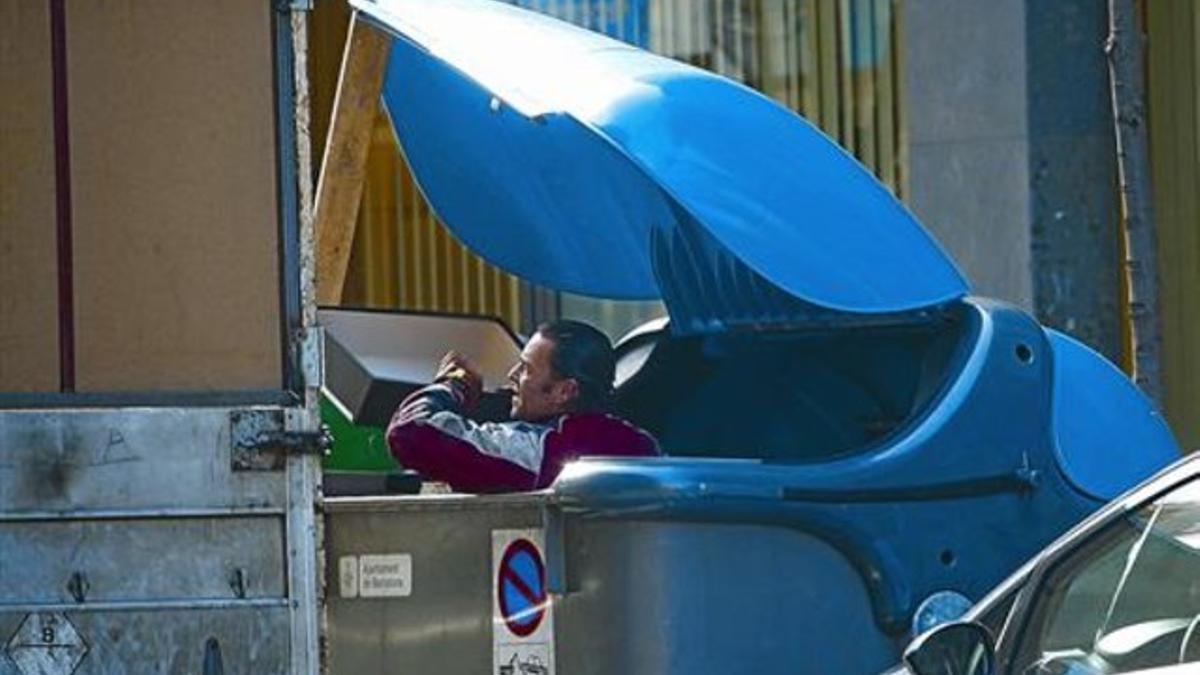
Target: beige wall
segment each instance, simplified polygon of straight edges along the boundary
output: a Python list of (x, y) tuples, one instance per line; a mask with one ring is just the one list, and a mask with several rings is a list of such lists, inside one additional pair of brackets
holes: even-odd
[(59, 390), (54, 148), (49, 5), (43, 0), (6, 0), (0, 3), (0, 392), (51, 392)]
[[(75, 380), (79, 392), (234, 390), (282, 389), (283, 377), (272, 10), (270, 3), (239, 0), (111, 0), (65, 3), (74, 275)], [(49, 19), (45, 0), (7, 0), (0, 4), (0, 206), (0, 391), (58, 391), (56, 198)]]
[(282, 381), (273, 73), (270, 3), (218, 0), (197, 3), (189, 0), (114, 0), (67, 4), (74, 204), (77, 361), (79, 391), (281, 388)]

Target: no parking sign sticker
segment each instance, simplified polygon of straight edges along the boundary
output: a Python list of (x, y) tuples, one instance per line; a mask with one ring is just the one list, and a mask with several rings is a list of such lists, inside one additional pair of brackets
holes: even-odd
[(550, 675), (554, 674), (553, 605), (546, 588), (543, 532), (535, 529), (519, 530), (496, 530), (492, 532), (493, 626), (493, 674), (498, 675)]

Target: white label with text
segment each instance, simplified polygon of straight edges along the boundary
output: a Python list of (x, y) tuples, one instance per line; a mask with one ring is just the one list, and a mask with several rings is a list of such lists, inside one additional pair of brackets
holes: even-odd
[(412, 559), (411, 554), (393, 554), (389, 555), (359, 555), (359, 596), (364, 598), (381, 597), (406, 597), (411, 595), (413, 578)]

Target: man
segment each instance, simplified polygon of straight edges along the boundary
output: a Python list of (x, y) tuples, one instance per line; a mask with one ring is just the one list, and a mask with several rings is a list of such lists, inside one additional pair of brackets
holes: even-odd
[(397, 461), (431, 479), (445, 482), (458, 492), (496, 492), (540, 489), (550, 485), (567, 462), (585, 455), (622, 456), (657, 456), (658, 446), (649, 434), (608, 413), (616, 359), (608, 338), (595, 328), (579, 322), (563, 320), (542, 325), (526, 345), (517, 364), (508, 372), (513, 394), (510, 422), (479, 424), (466, 416), (482, 392), (482, 378), (468, 360), (452, 351), (443, 358), (433, 383), (407, 397), (393, 416), (386, 435), (389, 448)]

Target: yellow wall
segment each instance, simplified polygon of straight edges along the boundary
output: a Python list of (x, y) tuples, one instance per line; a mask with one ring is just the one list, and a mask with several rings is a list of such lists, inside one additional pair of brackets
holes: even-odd
[(1200, 104), (1200, 53), (1196, 41), (1200, 33), (1200, 4), (1189, 0), (1154, 0), (1146, 3), (1149, 41), (1149, 105), (1154, 203), (1160, 255), (1160, 282), (1167, 416), (1184, 450), (1200, 449), (1200, 267), (1200, 198)]
[[(846, 147), (895, 192), (901, 193), (902, 173), (898, 85), (897, 13), (891, 0), (721, 0), (709, 4), (687, 0), (649, 0), (649, 49), (746, 83), (800, 113)], [(538, 4), (532, 0), (525, 0), (519, 4)]]

